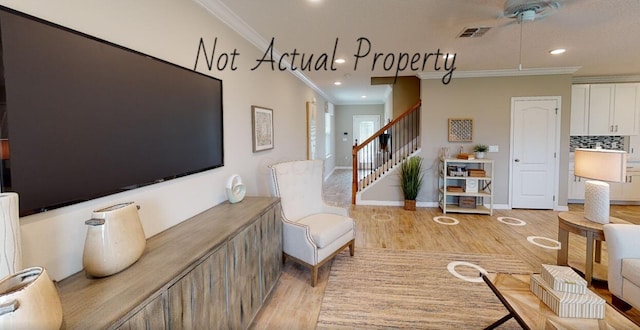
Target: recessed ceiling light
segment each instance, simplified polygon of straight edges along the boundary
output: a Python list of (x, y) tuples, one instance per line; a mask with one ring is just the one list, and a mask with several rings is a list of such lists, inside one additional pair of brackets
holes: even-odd
[(339, 58), (335, 60), (335, 63), (342, 64), (346, 62), (347, 61), (343, 58)]
[(549, 51), (550, 54), (554, 55), (558, 55), (563, 53), (567, 50), (566, 49), (560, 48), (558, 49), (554, 49)]
[(363, 98), (363, 99), (368, 97), (366, 95), (362, 95), (361, 98)]
[(342, 84), (340, 81), (336, 81), (335, 80), (334, 85), (338, 86)]

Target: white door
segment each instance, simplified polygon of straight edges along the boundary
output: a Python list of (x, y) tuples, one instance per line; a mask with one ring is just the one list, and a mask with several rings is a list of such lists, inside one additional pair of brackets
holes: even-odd
[(515, 97), (511, 101), (512, 115), (511, 138), (511, 154), (510, 199), (512, 208), (543, 209), (554, 209), (556, 202), (555, 196), (558, 189), (557, 179), (558, 173), (558, 160), (556, 156), (559, 150), (558, 138), (559, 130), (560, 97), (533, 97), (529, 98)]
[[(379, 130), (380, 126), (380, 115), (353, 115), (353, 143), (358, 143), (358, 145), (370, 137)], [(358, 153), (358, 157), (360, 164), (357, 166), (362, 169), (371, 169), (372, 163), (371, 157), (365, 157), (363, 149)]]

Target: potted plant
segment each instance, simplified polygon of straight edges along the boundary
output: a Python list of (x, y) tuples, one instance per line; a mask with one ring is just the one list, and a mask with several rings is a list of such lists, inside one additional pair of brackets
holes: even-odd
[(475, 153), (476, 158), (480, 159), (484, 158), (484, 153), (488, 151), (488, 146), (483, 144), (476, 144), (473, 149)]
[(405, 201), (404, 202), (404, 209), (409, 210), (416, 210), (416, 199), (422, 185), (423, 181), (422, 161), (423, 161), (422, 157), (416, 157), (418, 156), (405, 159), (401, 164), (400, 171), (401, 186)]

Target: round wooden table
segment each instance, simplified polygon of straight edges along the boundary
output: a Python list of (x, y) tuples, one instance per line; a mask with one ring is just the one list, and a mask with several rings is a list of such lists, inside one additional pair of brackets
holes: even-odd
[[(586, 237), (586, 254), (584, 275), (587, 285), (591, 285), (593, 272), (594, 252), (594, 240), (595, 242), (595, 261), (599, 263), (601, 254), (601, 242), (606, 240), (602, 228), (603, 224), (586, 219), (583, 212), (562, 212), (558, 214), (559, 223), (558, 226), (558, 237), (561, 247), (557, 254), (557, 265), (568, 266), (568, 254), (569, 232)], [(613, 217), (609, 218), (610, 223), (625, 224), (630, 224), (627, 221)]]

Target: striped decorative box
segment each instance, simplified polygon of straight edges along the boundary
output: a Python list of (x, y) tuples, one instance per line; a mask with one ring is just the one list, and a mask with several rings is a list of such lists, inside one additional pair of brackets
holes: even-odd
[(587, 290), (587, 282), (571, 268), (566, 266), (562, 266), (543, 264), (541, 275), (545, 282), (551, 286), (554, 290), (559, 291), (573, 293), (585, 294)]
[(605, 309), (605, 300), (601, 298), (588, 289), (585, 294), (561, 292), (555, 290), (547, 284), (539, 274), (531, 274), (530, 290), (539, 298), (555, 313), (560, 317), (573, 318), (581, 318), (604, 319)]

